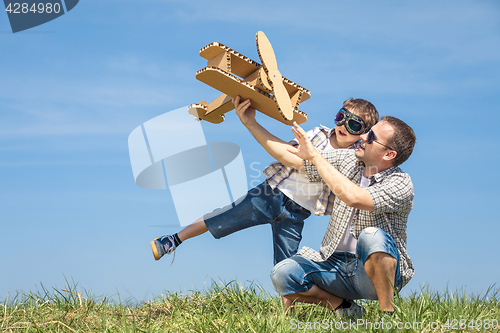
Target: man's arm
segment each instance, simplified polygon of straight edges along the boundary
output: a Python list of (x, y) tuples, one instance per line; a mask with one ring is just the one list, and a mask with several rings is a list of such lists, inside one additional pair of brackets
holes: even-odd
[(297, 169), (302, 168), (302, 159), (289, 152), (288, 148), (293, 146), (288, 143), (280, 139), (273, 135), (258, 123), (255, 118), (255, 109), (251, 108), (251, 101), (247, 100), (240, 103), (240, 97), (238, 96), (233, 101), (237, 114), (241, 121), (247, 128), (261, 145), (271, 156), (284, 165), (288, 167), (293, 167)]
[(385, 182), (377, 183), (367, 189), (370, 193), (374, 202), (375, 210), (376, 213), (409, 213), (413, 206), (414, 190), (411, 178), (408, 174), (401, 172), (395, 172), (387, 177)]
[(304, 131), (298, 124), (294, 123), (292, 130), (300, 145), (298, 148), (291, 147), (287, 149), (299, 158), (313, 163), (322, 179), (337, 197), (351, 207), (369, 211), (375, 211), (374, 203), (371, 194), (365, 189), (361, 188), (352, 182), (340, 172), (322, 156), (320, 152), (314, 147)]

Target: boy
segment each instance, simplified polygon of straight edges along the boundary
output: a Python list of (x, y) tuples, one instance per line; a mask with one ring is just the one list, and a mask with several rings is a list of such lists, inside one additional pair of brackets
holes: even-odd
[[(233, 101), (238, 117), (257, 140), (276, 161), (264, 169), (266, 181), (252, 189), (248, 193), (233, 204), (205, 215), (176, 234), (163, 236), (150, 241), (154, 257), (157, 261), (165, 254), (171, 254), (183, 241), (209, 231), (217, 239), (246, 228), (267, 223), (272, 225), (275, 264), (297, 253), (302, 234), (304, 220), (314, 212), (315, 215), (331, 215), (334, 198), (332, 191), (325, 184), (310, 183), (305, 174), (291, 167), (289, 148), (298, 145), (296, 140), (287, 143), (272, 135), (255, 120), (255, 109), (251, 108), (250, 100), (240, 102), (239, 96)], [(378, 121), (378, 112), (372, 103), (362, 99), (348, 99), (335, 117), (336, 128), (316, 127), (308, 133), (308, 137), (316, 148), (321, 151), (342, 148), (355, 148), (360, 136)]]

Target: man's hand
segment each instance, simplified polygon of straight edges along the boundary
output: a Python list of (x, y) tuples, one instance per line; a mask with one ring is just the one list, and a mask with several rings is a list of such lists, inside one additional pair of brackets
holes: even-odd
[(236, 113), (240, 119), (243, 124), (247, 127), (254, 124), (255, 123), (255, 119), (256, 113), (255, 109), (251, 107), (251, 101), (248, 99), (240, 103), (240, 96), (238, 96), (234, 99), (232, 99), (232, 103), (234, 104), (236, 111)]
[[(292, 130), (296, 138), (300, 144), (298, 148), (288, 148), (288, 151), (304, 160), (308, 160), (310, 164), (314, 163), (317, 172), (324, 182), (336, 196), (350, 207), (370, 211), (374, 211), (375, 209), (373, 200), (368, 190), (361, 188), (349, 180), (346, 176), (341, 173), (327, 160), (320, 153), (312, 144), (308, 138), (305, 131), (294, 121)], [(300, 166), (294, 166), (297, 170)]]
[(299, 147), (297, 148), (292, 147), (288, 148), (288, 151), (296, 155), (304, 160), (312, 161), (316, 156), (321, 155), (318, 151), (313, 145), (307, 136), (306, 132), (295, 122), (293, 122), (292, 132), (293, 132), (295, 136), (299, 143)]

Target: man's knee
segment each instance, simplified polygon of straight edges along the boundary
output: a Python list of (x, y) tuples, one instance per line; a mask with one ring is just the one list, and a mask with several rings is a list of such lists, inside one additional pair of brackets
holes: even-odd
[(271, 273), (271, 279), (275, 288), (277, 292), (281, 295), (289, 293), (290, 289), (295, 289), (299, 285), (301, 285), (300, 276), (303, 271), (300, 265), (294, 260), (289, 258), (282, 261), (275, 265)]
[(364, 263), (367, 259), (370, 254), (377, 252), (383, 252), (391, 254), (395, 257), (397, 256), (397, 249), (396, 244), (392, 237), (387, 233), (380, 228), (372, 227), (368, 227), (361, 232), (358, 238), (357, 243), (357, 253)]
[(361, 232), (357, 244), (357, 254), (365, 266), (375, 263), (379, 265), (381, 260), (385, 260), (386, 262), (390, 263), (390, 267), (397, 267), (399, 258), (399, 254), (395, 242), (391, 236), (380, 228), (372, 227), (368, 227)]
[(359, 245), (366, 247), (370, 247), (376, 243), (381, 242), (383, 241), (383, 237), (381, 237), (381, 229), (374, 227), (369, 227), (363, 230), (362, 230), (359, 236), (357, 241)]

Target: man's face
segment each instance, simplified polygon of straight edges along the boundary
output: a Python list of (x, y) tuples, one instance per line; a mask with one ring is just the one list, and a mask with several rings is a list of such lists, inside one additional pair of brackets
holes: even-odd
[(372, 127), (371, 129), (375, 135), (375, 140), (382, 144), (379, 144), (375, 141), (370, 144), (366, 142), (368, 135), (368, 133), (361, 135), (362, 143), (360, 147), (356, 149), (355, 154), (359, 161), (363, 161), (367, 165), (376, 165), (380, 163), (384, 158), (387, 158), (387, 153), (392, 151), (382, 145), (389, 146), (389, 140), (392, 136), (394, 134), (394, 130), (390, 124), (384, 121), (381, 121)]

